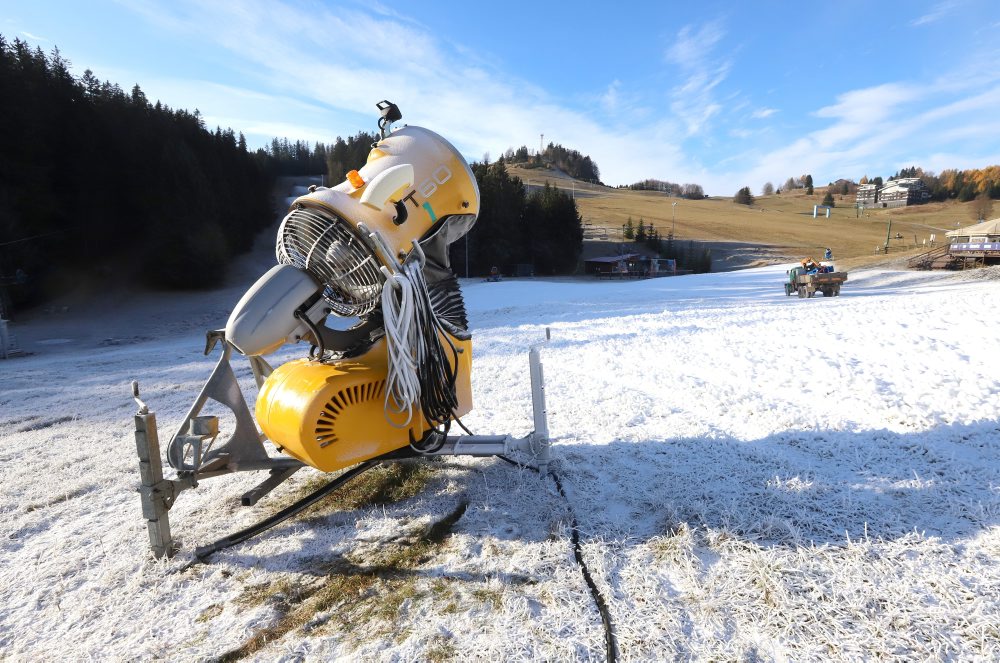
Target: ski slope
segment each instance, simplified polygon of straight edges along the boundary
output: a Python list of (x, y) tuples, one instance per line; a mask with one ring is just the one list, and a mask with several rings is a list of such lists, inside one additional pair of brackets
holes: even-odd
[[(524, 435), (532, 426), (526, 350), (553, 332), (543, 352), (555, 468), (569, 493), (566, 503), (548, 480), (494, 459), (457, 458), (427, 464), (412, 475), (412, 493), (361, 506), (335, 500), (201, 565), (189, 565), (192, 549), (258, 520), (321, 482), (319, 473), (305, 469), (252, 509), (239, 507), (239, 496), (257, 481), (248, 475), (210, 479), (179, 497), (170, 517), (182, 550), (171, 561), (150, 560), (140, 511), (129, 380), (137, 379), (167, 441), (214, 364), (201, 354), (204, 330), (221, 327), (240, 294), (270, 263), (262, 250), (215, 293), (125, 296), (82, 310), (37, 317), (17, 329), (22, 347), (36, 354), (0, 364), (0, 658), (11, 660), (112, 659), (382, 660), (602, 660), (604, 631), (570, 547), (570, 506), (579, 521), (584, 557), (610, 607), (622, 660), (725, 660), (990, 659), (1000, 650), (1000, 378), (995, 302), (1000, 291), (1000, 272), (932, 274), (872, 270), (852, 273), (839, 298), (802, 300), (782, 294), (783, 267), (632, 282), (545, 279), (463, 284), (474, 335), (474, 410), (464, 421), (475, 433)], [(429, 537), (430, 526), (460, 514), (446, 537)], [(236, 361), (238, 376), (253, 395), (249, 367)], [(275, 363), (306, 352), (284, 347)]]

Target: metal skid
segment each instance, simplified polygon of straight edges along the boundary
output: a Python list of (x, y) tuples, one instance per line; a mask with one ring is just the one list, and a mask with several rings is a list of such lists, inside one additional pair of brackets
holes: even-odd
[[(143, 516), (146, 520), (150, 546), (155, 557), (171, 557), (176, 551), (171, 533), (168, 513), (181, 491), (197, 487), (200, 480), (241, 471), (269, 471), (269, 477), (241, 497), (241, 505), (251, 506), (305, 465), (301, 461), (286, 456), (274, 457), (269, 455), (263, 443), (265, 438), (259, 431), (230, 364), (233, 346), (225, 340), (223, 330), (207, 332), (206, 355), (221, 341), (223, 348), (219, 361), (166, 449), (167, 462), (176, 470), (176, 479), (164, 479), (160, 446), (155, 415), (140, 398), (138, 382), (132, 381), (132, 394), (139, 407), (135, 420), (135, 437), (140, 469), (140, 492)], [(540, 476), (547, 476), (551, 444), (548, 433), (543, 368), (539, 345), (531, 348), (529, 354), (534, 431), (521, 439), (508, 436), (449, 436), (441, 448), (435, 452), (419, 454), (404, 447), (396, 457), (438, 456), (449, 455), (490, 456), (521, 452), (529, 455), (538, 466)], [(200, 415), (209, 400), (222, 404), (235, 415), (235, 429), (227, 439), (219, 443), (219, 418), (214, 415)], [(261, 357), (248, 357), (258, 388), (272, 369)]]

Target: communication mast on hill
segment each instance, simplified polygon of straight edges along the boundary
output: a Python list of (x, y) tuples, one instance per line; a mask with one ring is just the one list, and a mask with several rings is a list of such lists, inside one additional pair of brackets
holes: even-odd
[(538, 153), (540, 157), (543, 151), (544, 133), (540, 134), (540, 147)]

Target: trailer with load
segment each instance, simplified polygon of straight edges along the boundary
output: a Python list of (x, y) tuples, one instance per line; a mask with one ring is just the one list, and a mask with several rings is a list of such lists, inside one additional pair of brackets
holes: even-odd
[(788, 277), (785, 282), (784, 286), (786, 297), (796, 292), (800, 298), (812, 298), (818, 290), (826, 297), (839, 296), (841, 285), (847, 281), (847, 272), (836, 272), (832, 264), (823, 264), (815, 261), (811, 258), (807, 258), (801, 261), (801, 266), (794, 267), (786, 272)]

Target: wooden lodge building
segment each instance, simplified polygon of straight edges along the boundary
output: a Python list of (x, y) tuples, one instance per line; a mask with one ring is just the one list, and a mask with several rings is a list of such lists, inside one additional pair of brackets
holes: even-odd
[(856, 204), (863, 208), (893, 208), (925, 203), (930, 200), (931, 195), (924, 182), (919, 178), (902, 178), (895, 180), (891, 180), (879, 189), (875, 183), (859, 185), (856, 197)]
[(592, 258), (585, 261), (585, 273), (599, 277), (612, 278), (651, 278), (677, 275), (690, 272), (677, 269), (676, 261), (672, 259), (654, 258), (637, 253), (626, 253), (628, 254)]

